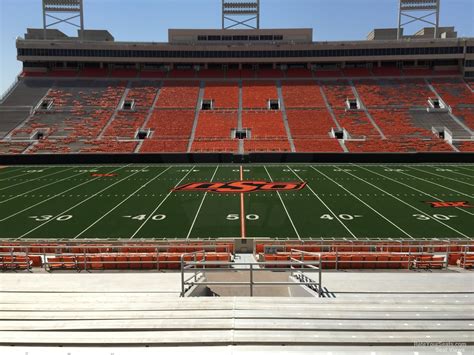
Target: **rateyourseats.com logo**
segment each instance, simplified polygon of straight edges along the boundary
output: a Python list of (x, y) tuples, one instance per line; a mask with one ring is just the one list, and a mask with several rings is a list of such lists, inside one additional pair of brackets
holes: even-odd
[(460, 355), (463, 354), (467, 354), (466, 352), (467, 350), (466, 343), (461, 342), (441, 341), (422, 341), (418, 342), (414, 342), (414, 348), (424, 352), (429, 351), (429, 353), (439, 353), (456, 354)]

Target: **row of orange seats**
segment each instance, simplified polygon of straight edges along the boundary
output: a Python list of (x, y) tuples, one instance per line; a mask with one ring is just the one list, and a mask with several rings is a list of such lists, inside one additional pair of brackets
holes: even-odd
[(160, 92), (156, 107), (161, 108), (195, 109), (197, 105), (199, 91), (199, 87), (198, 82), (191, 82), (188, 81), (184, 82), (167, 82), (162, 88)]
[(465, 152), (474, 152), (474, 141), (465, 141), (457, 144), (457, 147), (460, 151)]
[(135, 139), (136, 134), (138, 129), (142, 127), (148, 114), (146, 111), (139, 111), (135, 112), (118, 112), (104, 133), (104, 137), (117, 138), (124, 138)]
[(238, 151), (239, 145), (238, 141), (229, 139), (227, 140), (194, 140), (191, 150), (194, 152), (212, 152), (216, 153), (217, 152), (221, 153), (223, 152), (234, 153)]
[(204, 99), (209, 100), (213, 100), (214, 109), (237, 109), (239, 105), (239, 87), (237, 83), (213, 82), (207, 82), (204, 93)]
[(285, 103), (286, 109), (293, 108), (326, 108), (325, 103), (321, 93), (320, 88), (315, 82), (311, 81), (287, 81), (282, 83), (282, 92)]
[(339, 152), (342, 154), (343, 150), (338, 140), (334, 139), (294, 139), (294, 143), (296, 152)]
[(329, 138), (329, 133), (331, 129), (336, 127), (335, 123), (332, 119), (328, 111), (324, 110), (288, 110), (286, 111), (291, 134), (294, 139), (301, 138)]
[[(421, 255), (379, 254), (371, 253), (373, 254), (330, 254), (326, 253), (321, 255), (321, 267), (324, 269), (355, 269), (407, 269), (412, 266), (418, 268), (442, 268), (444, 264), (444, 256), (438, 256), (422, 254)], [(284, 263), (291, 260), (289, 253), (281, 253), (273, 255), (264, 255), (264, 260), (270, 262), (275, 261)], [(319, 256), (315, 255), (306, 255), (302, 256), (297, 254), (293, 254), (293, 258), (297, 260), (309, 262), (313, 261), (320, 262)], [(288, 267), (288, 265), (269, 264), (267, 267), (277, 268), (280, 267)]]
[(368, 152), (412, 152), (453, 152), (452, 147), (443, 140), (435, 138), (429, 140), (423, 139), (413, 139), (385, 140), (375, 140), (375, 139), (363, 141), (346, 141), (345, 144), (350, 152), (359, 152), (363, 153)]
[(0, 270), (4, 271), (11, 270), (29, 270), (31, 266), (31, 264), (26, 256), (0, 256)]
[(411, 79), (387, 79), (383, 80), (358, 80), (354, 82), (354, 84), (366, 107), (375, 107), (398, 106), (410, 107), (417, 106), (426, 106), (428, 98), (434, 96), (434, 95), (423, 80)]
[(155, 110), (152, 115), (145, 128), (153, 130), (153, 134), (151, 139), (155, 140), (166, 139), (171, 139), (176, 140), (189, 138), (191, 134), (195, 116), (195, 110)]
[(457, 107), (460, 105), (474, 105), (474, 94), (462, 79), (433, 79), (429, 80), (436, 90), (447, 104), (453, 107)]
[(127, 244), (123, 245), (103, 244), (84, 244), (72, 245), (57, 243), (36, 243), (30, 244), (8, 243), (0, 244), (0, 253), (14, 253), (37, 254), (60, 254), (64, 253), (81, 254), (91, 254), (115, 252), (126, 253), (153, 253), (158, 251), (162, 251), (170, 253), (191, 253), (206, 250), (218, 252), (228, 252), (233, 253), (235, 246), (231, 243), (217, 242), (219, 243), (190, 243), (186, 244), (180, 243), (167, 244), (163, 245), (159, 244)]
[[(125, 270), (130, 269), (134, 270), (171, 269), (181, 269), (181, 254), (175, 253), (155, 253), (153, 254), (120, 254), (98, 255), (90, 256), (78, 255), (54, 257), (49, 257), (46, 264), (47, 270), (51, 271), (58, 270)], [(197, 255), (196, 261), (215, 262), (227, 262), (231, 261), (231, 253), (202, 253)], [(183, 260), (191, 262), (195, 260), (192, 255), (185, 255)], [(219, 265), (211, 265), (213, 267), (219, 267)]]
[(344, 80), (338, 80), (334, 81), (322, 81), (320, 84), (326, 97), (329, 104), (334, 108), (346, 108), (346, 99), (354, 97), (351, 86), (348, 81)]
[(414, 242), (398, 243), (376, 242), (366, 242), (344, 243), (331, 242), (311, 243), (300, 244), (292, 242), (275, 244), (276, 243), (257, 243), (255, 248), (256, 254), (264, 253), (266, 247), (278, 247), (285, 252), (290, 252), (293, 250), (298, 250), (306, 252), (312, 252), (316, 253), (325, 252), (369, 252), (414, 253), (420, 252), (439, 253), (463, 253), (474, 249), (474, 244), (463, 242), (458, 243), (432, 242)]
[(268, 108), (268, 100), (273, 99), (278, 99), (278, 95), (276, 86), (274, 81), (253, 81), (255, 82), (248, 81), (244, 81), (243, 84), (243, 91), (242, 96), (243, 104), (243, 108), (264, 108), (264, 109)]
[(231, 130), (237, 127), (237, 111), (201, 111), (199, 116), (198, 123), (196, 128), (195, 139), (199, 140), (201, 138), (218, 138), (231, 139)]
[(252, 139), (255, 139), (269, 137), (276, 137), (287, 138), (287, 134), (284, 125), (282, 113), (279, 111), (244, 111), (242, 115), (242, 124), (244, 128), (252, 129)]

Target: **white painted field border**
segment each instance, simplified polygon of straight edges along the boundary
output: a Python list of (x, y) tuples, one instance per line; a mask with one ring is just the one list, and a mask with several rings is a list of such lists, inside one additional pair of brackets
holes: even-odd
[[(444, 201), (428, 193), (409, 185), (395, 179), (393, 179), (385, 175), (365, 168), (361, 166), (355, 164), (355, 166), (368, 171), (368, 172), (381, 176), (381, 177), (395, 182), (411, 189), (427, 196), (428, 196), (433, 199), (442, 202)], [(465, 209), (456, 207), (456, 209), (457, 209), (465, 213), (472, 215), (474, 215), (474, 214), (470, 212)], [(420, 177), (420, 180), (425, 181), (423, 178), (422, 180)], [(442, 186), (435, 183), (432, 183), (440, 186)], [(406, 174), (407, 175), (411, 176), (412, 175)], [(427, 180), (426, 181), (427, 182), (431, 182)], [(397, 172), (400, 173), (404, 173), (402, 172)]]
[[(291, 217), (283, 200), (279, 191), (277, 191), (277, 194), (286, 213), (289, 220), (299, 240), (301, 240), (300, 234), (299, 233)], [(264, 168), (269, 177), (272, 183), (274, 181), (269, 172), (266, 166), (264, 164)]]
[[(0, 179), (0, 182), (3, 181), (14, 179), (25, 175), (32, 174), (34, 173), (31, 172), (26, 172), (24, 173), (10, 177), (6, 178)], [(46, 169), (50, 169), (48, 168), (43, 168)]]
[(441, 178), (450, 180), (463, 184), (473, 187), (474, 187), (474, 184), (472, 184), (462, 181), (457, 180), (453, 178), (448, 177), (434, 173), (424, 170), (422, 170), (412, 167), (404, 165), (405, 168), (407, 168), (418, 171), (422, 172), (439, 177)]
[[(324, 206), (333, 216), (349, 233), (353, 238), (358, 239), (356, 236), (332, 210), (314, 191), (308, 184), (306, 185), (312, 193)], [(287, 167), (300, 181), (305, 182), (291, 167), (287, 165)]]
[[(473, 196), (453, 189), (437, 183), (418, 177), (418, 176), (399, 171), (396, 171), (397, 173), (405, 175), (422, 181), (428, 183), (432, 184), (445, 189), (470, 198), (473, 198)], [(444, 201), (442, 200), (437, 198), (423, 191), (417, 189), (411, 186), (390, 178), (382, 174), (376, 173), (370, 170), (369, 170), (362, 167), (361, 168), (374, 173), (383, 177), (389, 179), (406, 186), (414, 190), (424, 194), (431, 197), (431, 198), (436, 199), (439, 201)], [(459, 209), (461, 210), (468, 213), (472, 215), (472, 213), (470, 213), (464, 209)]]
[[(147, 218), (138, 228), (130, 237), (129, 239), (133, 239), (145, 225), (153, 216), (159, 208), (160, 208), (173, 192), (172, 189), (158, 205), (150, 214)], [(174, 187), (174, 188), (178, 187), (185, 178), (194, 170), (195, 166), (189, 169), (189, 170)]]
[(73, 178), (79, 175), (83, 174), (85, 173), (81, 172), (74, 175), (70, 176), (64, 178), (39, 187), (22, 193), (2, 201), (0, 201), (0, 205), (9, 201), (17, 198), (24, 195), (49, 186), (56, 184), (65, 180)]
[[(103, 215), (74, 237), (73, 239), (76, 239), (82, 235), (88, 230), (91, 228), (111, 213), (123, 204), (136, 194), (142, 189), (149, 185), (152, 182), (162, 175), (171, 168), (173, 167), (169, 165), (169, 167), (162, 171), (157, 175), (153, 178), (141, 186), (127, 197)], [(147, 167), (142, 168), (145, 169), (149, 167)]]
[[(206, 191), (204, 194), (204, 195), (198, 208), (196, 213), (189, 230), (186, 236), (187, 241), (188, 240), (191, 234), (194, 227), (196, 221), (200, 212), (204, 202), (207, 196), (208, 192)], [(210, 182), (213, 182), (215, 176), (218, 170), (219, 166), (218, 164), (210, 180)]]
[(26, 236), (34, 231), (55, 220), (62, 215), (72, 210), (93, 198), (114, 186), (124, 181), (137, 174), (140, 171), (137, 171), (121, 179), (101, 190), (97, 192), (69, 208), (61, 212), (52, 218), (36, 227), (30, 230), (19, 237), (18, 236), (17, 240), (22, 238)]
[(354, 194), (349, 190), (339, 183), (327, 175), (317, 169), (313, 166), (311, 166), (312, 169), (316, 171), (327, 179), (331, 181), (344, 190), (364, 205), (381, 217), (397, 229), (407, 236), (412, 239), (416, 239), (415, 238), (403, 229), (389, 219), (381, 213)]
[(71, 168), (62, 170), (49, 174), (32, 179), (26, 181), (11, 185), (8, 186), (3, 188), (0, 188), (0, 191), (13, 187), (30, 182), (40, 179), (46, 178), (46, 177), (50, 176), (64, 172), (74, 169), (74, 167)]
[[(94, 181), (100, 178), (101, 177), (97, 177), (93, 179), (92, 179), (80, 184), (54, 195), (51, 197), (47, 199), (41, 201), (35, 204), (15, 213), (2, 219), (0, 219), (0, 223), (11, 218), (19, 214), (44, 203), (56, 197), (66, 193), (79, 187)], [(106, 173), (112, 173), (116, 171), (124, 168), (128, 166), (129, 165), (125, 166), (123, 166), (117, 169), (115, 169)]]
[[(472, 239), (471, 238), (463, 233), (452, 227), (437, 219), (432, 219), (430, 215), (405, 201), (399, 198), (379, 187), (355, 175), (350, 173), (351, 172), (344, 171), (344, 173), (349, 175), (369, 185), (374, 187), (380, 191), (397, 200), (407, 206), (415, 210), (426, 217), (427, 217), (431, 220), (443, 225), (444, 226), (451, 230), (468, 239)], [(358, 166), (354, 164), (354, 166), (356, 166), (357, 167)]]
[[(473, 174), (469, 175), (464, 173), (462, 173), (455, 171), (449, 170), (451, 171), (446, 171), (446, 173), (449, 173), (461, 175), (472, 179), (473, 177), (474, 179), (474, 175)], [(428, 165), (428, 167), (435, 168), (435, 169), (440, 167), (438, 167), (430, 165)]]

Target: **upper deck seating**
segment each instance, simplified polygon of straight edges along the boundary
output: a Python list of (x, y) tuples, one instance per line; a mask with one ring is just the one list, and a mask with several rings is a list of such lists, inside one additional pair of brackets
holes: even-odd
[(465, 82), (461, 79), (444, 79), (439, 78), (435, 79), (431, 79), (430, 82), (441, 97), (447, 104), (454, 108), (466, 107), (470, 107), (474, 108), (474, 93), (466, 86)]
[(321, 94), (319, 86), (315, 82), (309, 81), (297, 81), (293, 82), (282, 82), (282, 91), (286, 109), (293, 108), (325, 108), (325, 103), (323, 98)]
[(199, 92), (199, 87), (197, 82), (166, 82), (162, 88), (156, 105), (157, 108), (166, 108), (189, 109), (195, 109), (197, 105), (198, 96)]
[(207, 82), (204, 93), (204, 99), (209, 100), (213, 100), (214, 109), (237, 109), (239, 104), (239, 88), (237, 83), (213, 82)]
[(351, 87), (348, 81), (344, 80), (337, 80), (335, 81), (321, 81), (321, 87), (322, 87), (329, 104), (334, 108), (346, 108), (346, 99), (354, 97)]
[(376, 107), (399, 106), (405, 107), (422, 106), (427, 106), (427, 100), (434, 95), (429, 89), (423, 80), (412, 79), (410, 80), (401, 80), (395, 79), (393, 80), (357, 80), (353, 82), (359, 94), (366, 107)]
[(268, 100), (273, 99), (278, 99), (278, 95), (276, 86), (274, 82), (266, 81), (244, 81), (243, 86), (243, 109), (264, 109), (268, 108)]

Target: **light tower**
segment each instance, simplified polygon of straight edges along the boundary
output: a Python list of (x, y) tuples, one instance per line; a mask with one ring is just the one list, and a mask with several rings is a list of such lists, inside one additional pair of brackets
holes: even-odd
[(252, 29), (260, 29), (260, 0), (222, 0), (222, 29), (228, 29), (240, 26), (246, 27)]
[[(399, 19), (398, 24), (397, 39), (401, 39), (403, 26), (419, 21), (420, 22), (424, 22), (434, 26), (434, 38), (437, 38), (439, 25), (440, 3), (441, 0), (399, 0)], [(407, 22), (402, 23), (403, 18)]]
[(44, 36), (46, 40), (46, 32), (47, 28), (64, 23), (80, 29), (81, 30), (80, 35), (82, 39), (84, 27), (83, 0), (43, 0), (43, 22)]

